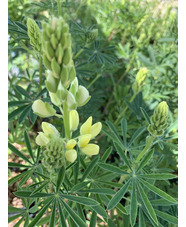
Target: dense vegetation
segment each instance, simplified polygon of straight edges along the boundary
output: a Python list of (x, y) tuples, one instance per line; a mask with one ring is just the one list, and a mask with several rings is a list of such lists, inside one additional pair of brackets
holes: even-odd
[[(9, 183), (10, 197), (21, 198), (21, 206), (15, 207), (11, 198), (9, 202), (9, 222), (14, 221), (15, 226), (64, 226), (103, 226), (177, 226), (177, 110), (178, 54), (177, 1), (139, 0), (65, 0), (46, 0), (42, 1), (26, 0), (9, 0), (8, 10), (9, 16), (9, 76)], [(51, 155), (64, 143), (68, 152), (68, 141), (78, 138), (78, 143), (72, 147), (74, 152), (67, 155), (64, 162), (50, 163), (44, 154), (52, 149)], [(99, 154), (83, 148), (91, 144), (81, 145), (78, 131), (83, 136), (91, 133), (94, 145), (93, 150), (99, 149)], [(50, 142), (44, 137), (37, 139), (38, 132), (47, 131), (51, 123), (54, 127), (52, 133), (58, 137), (50, 137)], [(94, 131), (82, 133), (84, 123), (91, 117), (97, 127)], [(65, 27), (66, 43), (55, 41), (62, 33), (56, 31)], [(40, 102), (41, 109), (46, 111), (42, 113), (35, 110), (38, 99), (49, 104), (52, 109)], [(64, 78), (63, 68), (68, 69), (68, 79)], [(44, 138), (48, 141), (45, 145), (37, 140)], [(69, 49), (70, 63), (66, 63), (67, 53)], [(74, 123), (69, 123), (71, 114)], [(60, 80), (62, 87), (60, 91), (58, 84)], [(43, 122), (48, 122), (45, 129)], [(58, 78), (59, 71), (62, 76)], [(59, 45), (61, 49), (57, 52)]]

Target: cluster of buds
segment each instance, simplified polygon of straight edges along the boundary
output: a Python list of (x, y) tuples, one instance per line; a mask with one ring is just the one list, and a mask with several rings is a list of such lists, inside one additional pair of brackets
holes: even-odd
[(40, 29), (37, 24), (34, 20), (29, 18), (27, 21), (27, 26), (28, 32), (27, 32), (30, 39), (31, 46), (32, 45), (33, 45), (35, 50), (40, 53), (41, 51), (41, 33)]
[(138, 94), (141, 90), (145, 83), (145, 80), (147, 76), (148, 72), (147, 68), (141, 68), (137, 74), (136, 77), (136, 79), (133, 85), (132, 84), (132, 88), (135, 94)]
[(167, 126), (168, 113), (168, 109), (169, 109), (167, 104), (164, 100), (163, 102), (159, 103), (157, 107), (155, 109), (152, 117), (151, 118), (151, 123), (148, 127), (148, 130), (149, 132), (152, 136), (157, 137), (162, 136)]
[[(80, 134), (78, 137), (67, 140), (60, 137), (60, 135), (58, 131), (52, 124), (44, 122), (42, 124), (42, 128), (43, 132), (39, 132), (38, 136), (36, 138), (36, 143), (40, 146), (45, 148), (44, 153), (44, 157), (43, 162), (44, 166), (48, 169), (56, 168), (60, 168), (61, 166), (66, 165), (66, 160), (72, 163), (76, 160), (77, 156), (77, 152), (75, 149), (76, 144), (83, 153), (90, 156), (99, 154), (99, 146), (88, 142), (93, 139), (100, 133), (102, 127), (102, 123), (98, 122), (92, 125), (92, 117), (89, 117), (85, 123), (80, 127)], [(70, 114), (70, 128), (71, 132), (77, 130), (79, 123), (79, 116), (76, 110), (71, 110), (69, 116)]]

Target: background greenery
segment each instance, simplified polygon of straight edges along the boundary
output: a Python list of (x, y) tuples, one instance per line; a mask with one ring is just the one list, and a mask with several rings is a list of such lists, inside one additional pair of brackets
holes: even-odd
[[(164, 137), (159, 139), (155, 146), (155, 156), (149, 168), (155, 173), (160, 171), (177, 173), (177, 104), (178, 96), (177, 92), (178, 70), (178, 48), (177, 13), (177, 1), (139, 0), (89, 0), (85, 1), (77, 0), (69, 1), (62, 1), (62, 15), (68, 21), (72, 38), (74, 58), (78, 78), (81, 84), (88, 88), (92, 97), (90, 101), (79, 112), (82, 123), (91, 115), (95, 121), (101, 121), (104, 125), (104, 129), (108, 130), (105, 123), (107, 119), (114, 124), (117, 131), (121, 135), (120, 121), (124, 116), (128, 124), (127, 138), (131, 138), (135, 131), (146, 123), (141, 107), (151, 116), (156, 105), (163, 100), (169, 104), (169, 129)], [(25, 128), (29, 133), (32, 147), (36, 149), (35, 138), (40, 129), (41, 121), (33, 112), (31, 108), (32, 102), (38, 98), (47, 101), (51, 101), (43, 83), (46, 76), (42, 75), (42, 87), (39, 86), (39, 65), (37, 56), (31, 47), (27, 33), (26, 21), (29, 17), (34, 19), (41, 28), (41, 21), (45, 21), (51, 15), (57, 15), (58, 10), (56, 1), (52, 0), (39, 1), (23, 0), (9, 0), (9, 76), (9, 142), (19, 147), (28, 155), (24, 140), (24, 134)], [(148, 75), (142, 90), (131, 103), (130, 100), (133, 94), (132, 86), (138, 71), (141, 67), (146, 67), (149, 71)], [(157, 182), (158, 187), (165, 191), (173, 197), (177, 197), (177, 179)], [(114, 143), (104, 132), (96, 139), (101, 148), (101, 154)], [(108, 158), (108, 163), (118, 166), (121, 162), (115, 149)], [(169, 213), (176, 215), (178, 209), (161, 206), (160, 210), (164, 211), (167, 209)], [(65, 131), (61, 128), (61, 122), (54, 117), (51, 121), (61, 132)], [(133, 146), (146, 137), (148, 133), (143, 133)], [(9, 175), (11, 176), (19, 169), (10, 167)], [(9, 149), (9, 160), (16, 160), (15, 156)], [(162, 226), (171, 226), (166, 221), (161, 220)], [(139, 150), (134, 148), (131, 152), (135, 155)], [(120, 114), (127, 107), (125, 114)], [(99, 29), (96, 37), (95, 29)]]

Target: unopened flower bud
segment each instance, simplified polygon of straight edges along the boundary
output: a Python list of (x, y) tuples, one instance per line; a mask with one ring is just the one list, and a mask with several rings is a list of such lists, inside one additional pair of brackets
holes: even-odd
[(80, 85), (78, 89), (77, 96), (76, 94), (77, 103), (79, 107), (84, 105), (90, 100), (91, 96), (89, 96), (89, 92), (88, 91), (85, 87)]
[(68, 91), (67, 92), (67, 101), (68, 109), (71, 110), (78, 108), (77, 107), (76, 101), (72, 93)]
[(49, 141), (49, 139), (43, 132), (39, 132), (39, 134), (36, 138), (36, 143), (40, 146), (46, 146)]
[(69, 162), (73, 163), (77, 158), (77, 154), (76, 150), (72, 149), (71, 150), (67, 150), (65, 153), (65, 157)]
[(58, 84), (58, 80), (57, 79), (53, 77), (51, 72), (49, 72), (47, 76), (47, 78), (45, 82), (47, 90), (54, 93), (57, 91)]
[(70, 90), (69, 90), (74, 96), (75, 97), (78, 90), (78, 81), (77, 76), (72, 82), (70, 88)]
[(45, 103), (41, 100), (38, 100), (34, 101), (34, 102), (32, 106), (33, 112), (37, 115), (41, 117), (49, 117), (55, 115), (56, 113), (55, 109), (53, 109), (53, 107), (47, 103)]
[(45, 135), (48, 136), (53, 135), (57, 137), (59, 137), (60, 134), (59, 133), (57, 129), (51, 124), (46, 122), (42, 122), (42, 129)]
[(60, 107), (61, 105), (61, 101), (58, 96), (57, 93), (55, 93), (49, 92), (49, 94), (51, 101), (55, 106)]
[(71, 110), (69, 114), (70, 122), (70, 129), (71, 131), (75, 131), (77, 128), (79, 124), (79, 116), (77, 111), (76, 110), (72, 110), (72, 112)]

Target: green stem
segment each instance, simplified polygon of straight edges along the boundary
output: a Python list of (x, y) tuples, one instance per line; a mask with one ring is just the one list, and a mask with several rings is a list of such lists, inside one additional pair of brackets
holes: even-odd
[(101, 74), (98, 74), (90, 83), (87, 87), (88, 90), (101, 76)]
[(41, 85), (42, 87), (42, 56), (40, 53), (39, 60), (39, 90), (41, 91), (42, 90)]
[[(115, 124), (117, 124), (119, 120), (120, 120), (127, 110), (128, 108), (128, 106), (126, 106), (124, 110), (120, 113), (118, 117), (114, 123)], [(137, 94), (135, 93), (134, 93), (129, 102), (131, 103), (133, 101)]]
[(68, 107), (66, 102), (65, 100), (63, 107), (63, 112), (64, 116), (63, 114), (64, 118), (63, 116), (64, 120), (65, 132), (65, 135), (66, 139), (70, 139), (70, 129), (69, 114)]
[(149, 136), (145, 139), (147, 140), (146, 145), (144, 149), (142, 151), (138, 156), (136, 160), (137, 163), (141, 160), (144, 155), (148, 152), (151, 147), (153, 143), (154, 137), (153, 136)]
[(75, 60), (84, 50), (82, 47), (74, 57), (73, 60)]
[(57, 0), (58, 10), (58, 16), (61, 16), (61, 0)]

